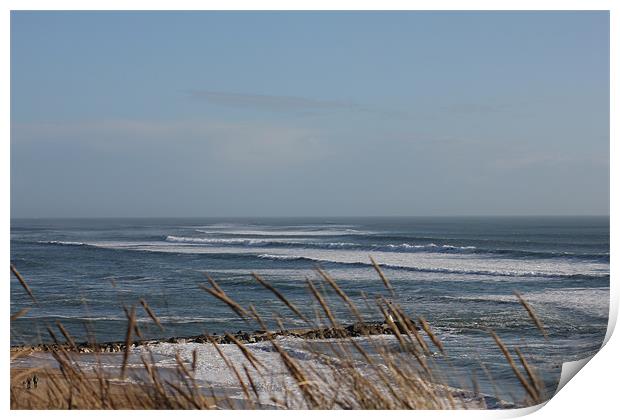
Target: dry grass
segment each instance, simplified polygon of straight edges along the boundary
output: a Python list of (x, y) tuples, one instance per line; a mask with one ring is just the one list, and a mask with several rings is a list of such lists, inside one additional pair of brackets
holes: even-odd
[[(440, 361), (448, 365), (447, 350), (424, 318), (412, 318), (399, 307), (391, 285), (378, 264), (371, 260), (388, 294), (365, 302), (387, 325), (399, 344), (396, 352), (381, 335), (372, 337), (364, 331), (362, 312), (329, 274), (319, 268), (320, 284), (307, 280), (309, 298), (318, 308), (317, 316), (311, 320), (266, 280), (255, 274), (253, 278), (287, 307), (293, 316), (310, 328), (329, 328), (340, 338), (323, 342), (320, 348), (307, 339), (304, 347), (323, 368), (317, 369), (316, 364), (299, 362), (282, 344), (276, 336), (268, 332), (265, 336), (285, 369), (287, 386), (283, 392), (271, 393), (259, 389), (257, 384), (270, 373), (248, 345), (228, 334), (229, 339), (243, 355), (244, 363), (232, 362), (212, 335), (206, 334), (208, 341), (204, 346), (213, 346), (235, 379), (244, 397), (233, 400), (222, 390), (199, 384), (195, 377), (199, 354), (193, 351), (191, 363), (184, 362), (177, 353), (175, 375), (164, 377), (156, 365), (152, 354), (141, 356), (142, 368), (128, 368), (134, 336), (140, 337), (134, 306), (125, 310), (127, 321), (122, 368), (116, 376), (102, 365), (100, 350), (95, 346), (96, 367), (81, 367), (75, 343), (61, 323), (56, 324), (65, 340), (60, 344), (52, 329), (48, 329), (52, 339), (61, 346), (50, 352), (60, 368), (56, 370), (12, 370), (10, 403), (12, 409), (204, 409), (227, 408), (338, 409), (453, 409), (484, 408), (483, 400), (474, 398), (446, 385), (445, 377), (450, 373), (438, 367)], [(542, 383), (519, 349), (513, 349), (519, 366), (510, 350), (492, 330), (491, 335), (526, 395), (522, 405), (533, 405), (547, 400)], [(226, 305), (249, 325), (267, 331), (265, 319), (253, 305), (245, 308), (219, 286), (216, 281), (208, 277), (209, 286), (199, 286)], [(351, 337), (334, 314), (325, 294), (328, 289), (343, 302), (353, 318), (358, 320), (366, 348), (358, 338)], [(25, 389), (23, 380), (34, 376), (45, 379), (37, 389)], [(139, 302), (157, 327), (163, 328), (155, 313), (142, 298)], [(536, 325), (545, 333), (532, 308), (517, 294), (518, 298)], [(12, 272), (36, 304), (32, 292), (15, 267), (11, 266)], [(132, 385), (117, 380), (128, 376), (133, 378)], [(12, 320), (24, 314), (25, 309), (11, 316)], [(12, 358), (25, 356), (15, 351)]]

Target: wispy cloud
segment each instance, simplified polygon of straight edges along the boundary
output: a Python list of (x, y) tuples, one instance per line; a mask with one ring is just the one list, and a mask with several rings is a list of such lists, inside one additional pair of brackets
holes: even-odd
[(442, 111), (461, 114), (488, 113), (495, 113), (499, 112), (508, 111), (511, 109), (511, 106), (504, 104), (496, 104), (474, 103), (459, 103), (455, 104), (452, 104), (442, 107)]
[(239, 107), (258, 108), (263, 108), (275, 110), (288, 110), (292, 109), (299, 110), (332, 109), (343, 109), (356, 110), (360, 108), (360, 105), (350, 102), (323, 100), (293, 96), (284, 96), (253, 94), (247, 94), (227, 92), (202, 90), (193, 90), (188, 92), (191, 98), (206, 101), (215, 104)]
[(506, 158), (499, 158), (491, 162), (491, 166), (497, 169), (508, 170), (520, 170), (531, 169), (537, 167), (572, 167), (576, 165), (586, 165), (602, 167), (610, 165), (607, 157), (593, 154), (580, 155), (562, 154), (533, 154), (514, 156)]
[(283, 124), (261, 123), (231, 123), (219, 121), (194, 120), (176, 121), (137, 120), (101, 120), (58, 123), (18, 123), (12, 125), (12, 141), (14, 147), (31, 146), (47, 143), (66, 146), (79, 145), (104, 151), (113, 151), (119, 148), (141, 150), (181, 148), (202, 154), (212, 162), (251, 165), (291, 165), (323, 158), (330, 149), (327, 145), (328, 138), (320, 130)]
[(375, 107), (349, 101), (328, 100), (296, 96), (268, 95), (263, 94), (241, 93), (205, 90), (190, 90), (187, 93), (191, 99), (210, 103), (215, 105), (273, 111), (284, 112), (313, 112), (333, 110), (378, 114), (386, 116), (405, 116), (402, 112), (394, 110)]

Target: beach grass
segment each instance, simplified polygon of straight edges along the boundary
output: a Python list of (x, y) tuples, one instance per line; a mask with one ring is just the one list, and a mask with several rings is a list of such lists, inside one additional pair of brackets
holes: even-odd
[[(365, 299), (365, 315), (371, 308), (379, 321), (379, 327), (366, 323), (361, 310), (326, 271), (317, 267), (318, 280), (306, 280), (309, 301), (316, 307), (315, 317), (307, 316), (264, 278), (255, 273), (251, 276), (290, 311), (278, 319), (279, 329), (269, 329), (258, 303), (242, 306), (209, 275), (200, 288), (225, 305), (251, 329), (261, 334), (226, 334), (218, 336), (203, 331), (201, 343), (213, 347), (226, 365), (242, 396), (231, 397), (228, 390), (215, 388), (196, 379), (199, 354), (194, 349), (190, 361), (177, 354), (174, 369), (163, 374), (150, 351), (140, 353), (141, 367), (129, 366), (128, 361), (142, 337), (136, 317), (136, 308), (141, 307), (157, 327), (164, 330), (155, 312), (143, 298), (131, 306), (123, 308), (127, 321), (124, 342), (115, 346), (122, 352), (122, 365), (119, 371), (105, 369), (101, 359), (109, 345), (89, 343), (87, 347), (76, 342), (59, 321), (46, 328), (55, 345), (45, 347), (57, 364), (58, 368), (11, 369), (11, 409), (358, 409), (488, 409), (487, 399), (478, 392), (475, 375), (468, 379), (474, 390), (469, 392), (449, 385), (451, 377), (449, 351), (426, 319), (407, 313), (402, 309), (388, 279), (375, 261), (370, 259), (386, 292)], [(540, 404), (549, 398), (535, 369), (518, 348), (509, 348), (495, 332), (488, 331), (523, 391), (523, 399), (504, 404), (496, 395), (497, 408), (521, 407)], [(284, 386), (276, 392), (259, 386), (269, 375), (269, 368), (262, 363), (249, 344), (257, 340), (268, 342), (285, 370)], [(281, 341), (283, 336), (299, 337), (305, 349), (322, 367), (299, 361)], [(547, 334), (531, 306), (517, 293), (517, 297), (542, 334)], [(36, 306), (35, 292), (12, 265), (11, 271)], [(344, 306), (355, 323), (348, 325), (331, 310), (335, 304)], [(283, 327), (282, 317), (297, 319), (305, 328), (289, 332)], [(92, 352), (98, 363), (86, 367), (80, 361), (80, 348)], [(224, 343), (235, 346), (242, 355), (242, 361), (233, 361), (222, 347)], [(12, 361), (32, 352), (26, 347), (11, 350)], [(12, 321), (25, 313), (26, 307), (11, 316)], [(394, 338), (387, 341), (386, 333)]]

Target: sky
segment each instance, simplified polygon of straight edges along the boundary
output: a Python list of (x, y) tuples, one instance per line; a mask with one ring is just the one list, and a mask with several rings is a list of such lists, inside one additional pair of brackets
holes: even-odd
[(12, 12), (11, 22), (11, 217), (356, 216), (541, 215), (609, 215), (609, 14), (605, 12), (47, 12)]

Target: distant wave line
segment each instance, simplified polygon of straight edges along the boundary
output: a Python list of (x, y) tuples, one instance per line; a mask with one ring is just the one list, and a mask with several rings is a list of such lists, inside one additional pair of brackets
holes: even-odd
[[(465, 270), (431, 267), (426, 267), (404, 266), (395, 264), (379, 263), (380, 267), (405, 271), (436, 273), (458, 274), (484, 275), (506, 277), (534, 277), (557, 278), (598, 278), (610, 275), (606, 273), (597, 274), (575, 273), (568, 274), (530, 271), (515, 271), (507, 270), (503, 271), (493, 270)], [(373, 265), (369, 262), (349, 262), (333, 260), (322, 258), (317, 258), (302, 256), (268, 254), (260, 254), (256, 257), (263, 259), (291, 261), (303, 261), (362, 267), (372, 267)]]
[(547, 251), (512, 249), (504, 249), (482, 248), (470, 245), (437, 244), (433, 242), (425, 244), (413, 244), (409, 243), (393, 244), (364, 244), (349, 242), (327, 242), (293, 241), (270, 239), (244, 238), (210, 238), (180, 237), (169, 235), (164, 239), (168, 242), (195, 244), (240, 245), (251, 247), (285, 247), (289, 246), (302, 248), (363, 250), (374, 251), (416, 252), (428, 250), (435, 252), (459, 252), (479, 254), (493, 254), (520, 257), (527, 257), (552, 258), (556, 257), (603, 258), (608, 257), (610, 253), (577, 253), (565, 251)]
[[(162, 243), (174, 243), (192, 245), (199, 245), (240, 246), (263, 248), (272, 247), (285, 248), (329, 249), (358, 250), (392, 252), (422, 252), (429, 251), (443, 253), (458, 253), (482, 255), (486, 254), (522, 258), (526, 257), (539, 258), (564, 258), (586, 260), (598, 260), (609, 263), (609, 252), (597, 253), (580, 253), (564, 251), (548, 251), (513, 249), (489, 249), (472, 246), (460, 246), (448, 244), (412, 244), (408, 243), (396, 244), (364, 244), (348, 242), (326, 242), (292, 241), (269, 239), (239, 238), (206, 238), (180, 237), (168, 235)], [(70, 241), (50, 240), (52, 241), (40, 241), (36, 243), (64, 246), (75, 246), (133, 250), (131, 248), (116, 248), (101, 244)], [(126, 245), (136, 247), (146, 245), (137, 241)]]

